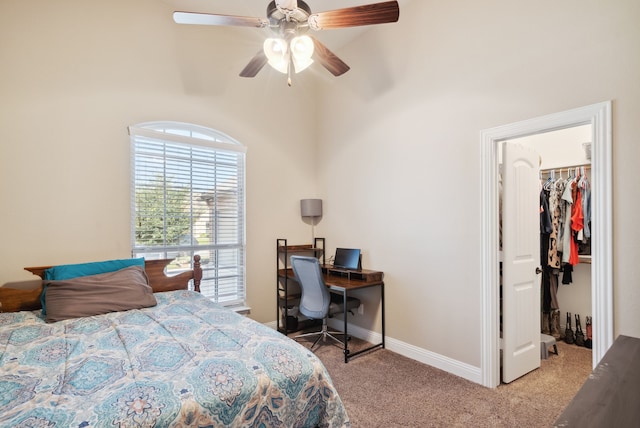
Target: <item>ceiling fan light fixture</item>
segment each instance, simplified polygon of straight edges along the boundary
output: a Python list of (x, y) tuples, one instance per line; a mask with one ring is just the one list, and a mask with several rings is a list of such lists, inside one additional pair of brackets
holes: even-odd
[(313, 40), (308, 36), (305, 35), (296, 37), (291, 40), (290, 49), (293, 61), (295, 72), (298, 73), (306, 69), (314, 62), (312, 58), (314, 51), (314, 45)]
[(269, 63), (273, 68), (282, 73), (287, 73), (289, 64), (289, 52), (287, 43), (284, 39), (276, 38), (267, 38), (262, 46)]

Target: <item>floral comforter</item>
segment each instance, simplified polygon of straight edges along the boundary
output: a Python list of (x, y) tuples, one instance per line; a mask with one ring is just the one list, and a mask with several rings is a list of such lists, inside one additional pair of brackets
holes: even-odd
[(0, 314), (0, 426), (23, 427), (230, 427), (349, 427), (349, 422), (344, 407), (323, 365), (312, 352), (269, 328), (214, 303), (197, 293), (189, 291), (155, 293), (158, 305), (154, 307), (62, 321), (51, 324), (45, 323), (39, 311)]

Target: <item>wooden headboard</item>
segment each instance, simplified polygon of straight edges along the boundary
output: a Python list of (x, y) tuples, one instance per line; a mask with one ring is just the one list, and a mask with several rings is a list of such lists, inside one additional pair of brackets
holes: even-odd
[[(145, 271), (149, 280), (150, 285), (154, 292), (160, 292), (176, 290), (187, 289), (189, 281), (193, 279), (194, 287), (195, 291), (200, 292), (200, 285), (202, 277), (202, 269), (200, 263), (200, 255), (194, 255), (194, 266), (193, 270), (189, 270), (173, 276), (166, 276), (165, 268), (173, 259), (145, 260)], [(38, 282), (28, 284), (21, 288), (13, 287), (0, 287), (0, 312), (15, 312), (27, 310), (36, 310), (41, 308), (40, 295), (43, 289), (43, 281), (36, 281)], [(38, 267), (25, 267), (24, 269), (43, 279), (45, 270), (52, 266), (42, 266)]]

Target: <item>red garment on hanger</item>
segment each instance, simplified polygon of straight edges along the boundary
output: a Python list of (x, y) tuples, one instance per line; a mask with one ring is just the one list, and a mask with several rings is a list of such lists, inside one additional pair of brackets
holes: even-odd
[[(581, 193), (576, 186), (572, 189), (575, 193), (574, 198), (574, 202), (572, 206), (571, 226), (572, 236), (584, 228), (584, 217), (582, 207), (582, 198)], [(579, 263), (578, 248), (578, 243), (574, 235), (570, 241), (571, 245), (570, 257), (569, 262), (571, 265), (575, 265)]]

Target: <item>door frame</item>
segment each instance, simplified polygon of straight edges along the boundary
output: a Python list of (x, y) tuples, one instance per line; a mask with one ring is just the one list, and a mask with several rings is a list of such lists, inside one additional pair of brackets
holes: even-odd
[(481, 275), (482, 290), (481, 307), (481, 374), (481, 384), (494, 389), (500, 384), (499, 278), (499, 209), (498, 170), (500, 144), (507, 140), (588, 124), (592, 124), (592, 166), (591, 170), (592, 204), (592, 247), (591, 284), (593, 327), (592, 366), (596, 366), (613, 342), (612, 226), (612, 139), (611, 100), (566, 111), (488, 129), (481, 131)]

